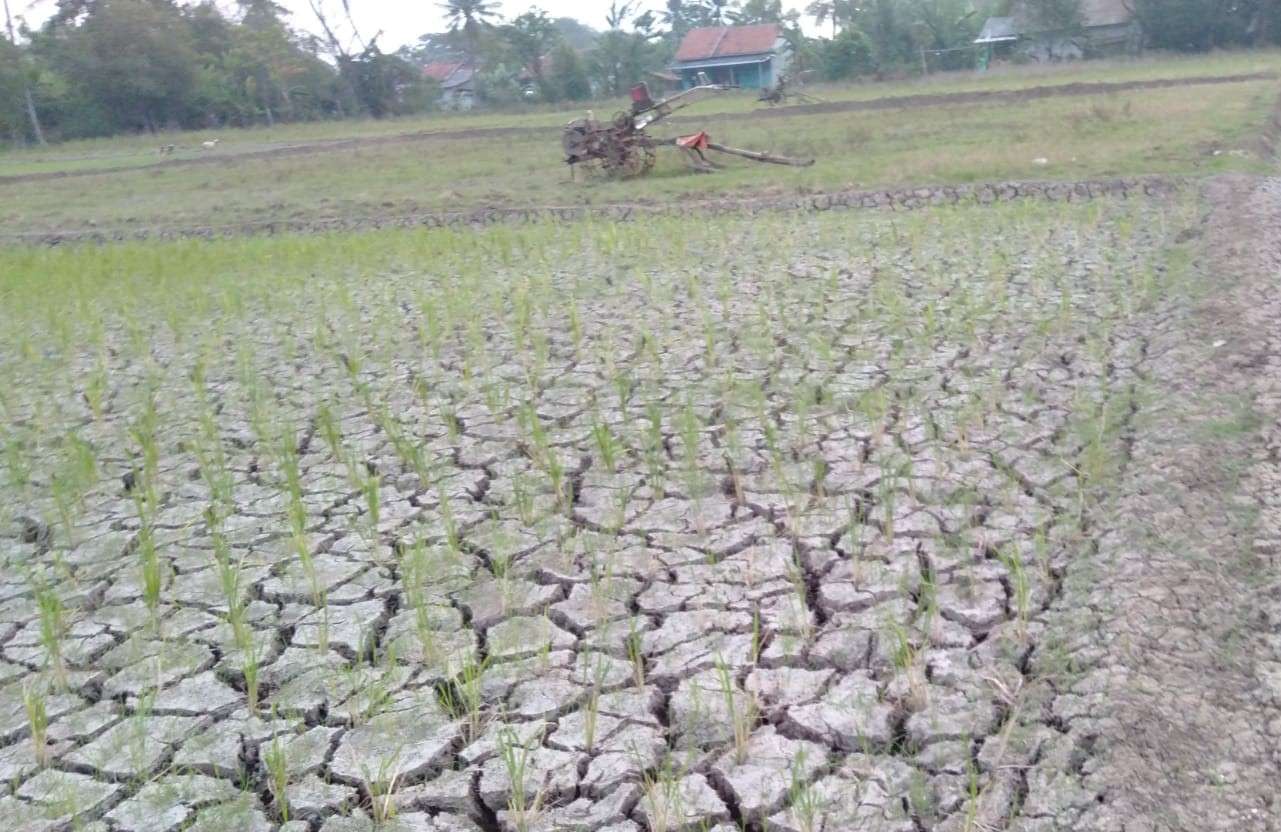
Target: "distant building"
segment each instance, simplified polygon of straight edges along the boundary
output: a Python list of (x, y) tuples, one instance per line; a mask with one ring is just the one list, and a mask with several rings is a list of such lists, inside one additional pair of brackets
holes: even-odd
[(1068, 30), (1048, 30), (1036, 24), (1023, 2), (1015, 2), (1010, 16), (988, 18), (975, 44), (986, 47), (985, 62), (993, 57), (1021, 55), (1038, 62), (1079, 59), (1085, 57), (1136, 53), (1141, 46), (1142, 32), (1128, 0), (1081, 0), (1081, 27)]
[(786, 71), (790, 56), (790, 50), (778, 24), (760, 24), (758, 25), (694, 28), (685, 35), (678, 49), (671, 69), (681, 80), (681, 86), (685, 88), (698, 85), (703, 75), (709, 82), (758, 89), (772, 88)]
[(475, 82), (475, 72), (473, 67), (468, 61), (435, 61), (425, 65), (422, 70), (424, 77), (436, 81), (441, 87), (440, 105), (445, 109), (464, 110), (471, 110), (476, 103)]

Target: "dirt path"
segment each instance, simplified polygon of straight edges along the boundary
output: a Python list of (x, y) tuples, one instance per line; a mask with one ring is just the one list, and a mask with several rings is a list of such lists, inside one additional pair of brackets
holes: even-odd
[(1281, 270), (1281, 180), (1225, 177), (1208, 182), (1199, 279), (1205, 282), (1206, 300), (1193, 312), (1174, 311), (1144, 345), (1145, 360), (1114, 371), (1133, 375), (1136, 389), (1149, 389), (1130, 420), (1120, 499), (1098, 507), (1090, 535), (1096, 543), (1093, 568), (1077, 572), (1057, 611), (1057, 626), (1066, 636), (1061, 650), (1034, 656), (1055, 692), (1040, 703), (1041, 718), (1061, 732), (1041, 747), (1028, 773), (1022, 812), (1011, 828), (1023, 830), (1281, 830), (1281, 500), (1281, 302), (1276, 279)]
[[(1221, 76), (1205, 76), (1125, 82), (1104, 82), (1049, 85), (1018, 89), (901, 96), (864, 100), (789, 106), (735, 113), (712, 114), (695, 119), (674, 117), (666, 122), (673, 125), (740, 122), (815, 114), (827, 114), (987, 103), (1019, 103), (1055, 97), (1096, 95), (1146, 89), (1227, 84), (1274, 79), (1277, 75), (1267, 72)], [(0, 177), (0, 185), (133, 172), (177, 167), (233, 164), (240, 161), (346, 150), (353, 148), (420, 142), (557, 135), (562, 127), (551, 125), (538, 127), (499, 127), (428, 131), (382, 136), (316, 141), (235, 153), (215, 154), (189, 159), (81, 170), (41, 172)]]

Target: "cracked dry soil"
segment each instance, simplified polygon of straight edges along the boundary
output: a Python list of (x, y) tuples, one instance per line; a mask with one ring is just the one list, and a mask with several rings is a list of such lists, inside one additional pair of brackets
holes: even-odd
[(83, 289), (99, 326), (1, 336), (8, 427), (0, 627), (0, 823), (16, 830), (773, 830), (777, 831), (1281, 829), (1281, 601), (1277, 559), (1281, 554), (1281, 180), (1215, 179), (1201, 192), (1078, 204), (925, 209), (912, 217), (816, 215), (718, 219), (703, 230), (665, 223), (422, 236), (422, 256), (410, 267), (207, 286)]

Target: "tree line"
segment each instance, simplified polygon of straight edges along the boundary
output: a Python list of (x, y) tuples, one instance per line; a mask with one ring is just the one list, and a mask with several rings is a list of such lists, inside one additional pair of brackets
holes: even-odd
[[(440, 4), (450, 28), (393, 52), (382, 51), (377, 37), (362, 38), (351, 17), (360, 0), (341, 0), (337, 13), (328, 12), (324, 0), (309, 0), (312, 19), (304, 30), (273, 0), (239, 0), (227, 14), (209, 0), (188, 5), (171, 0), (58, 0), (56, 12), (37, 29), (15, 24), (7, 0), (4, 4), (5, 37), (0, 39), (0, 140), (21, 143), (138, 132), (364, 116), (378, 118), (425, 111), (437, 105), (440, 90), (421, 70), (430, 60), (458, 60), (475, 68), (477, 95), (491, 102), (578, 100), (600, 95), (614, 96), (669, 65), (684, 34), (699, 26), (778, 23), (791, 46), (795, 71), (830, 80), (915, 71), (925, 53), (941, 55), (940, 67), (973, 66), (973, 54), (967, 51), (988, 16), (1017, 12), (1047, 29), (1068, 30), (1083, 25), (1081, 0), (812, 0), (803, 13), (783, 10), (781, 0), (664, 0), (658, 8), (643, 8), (634, 0), (615, 0), (605, 12), (602, 29), (533, 9), (504, 21), (495, 0), (448, 0)], [(1140, 22), (1149, 47), (1186, 51), (1281, 42), (1281, 4), (1275, 0), (1125, 0)], [(801, 28), (804, 15), (818, 35), (808, 37)]]

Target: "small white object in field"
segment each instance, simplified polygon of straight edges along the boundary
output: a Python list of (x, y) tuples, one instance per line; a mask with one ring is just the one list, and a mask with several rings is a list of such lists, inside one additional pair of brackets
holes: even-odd
[(1038, 166), (1045, 166), (1049, 164), (1049, 160), (1044, 157), (1038, 157), (1033, 160), (1033, 163)]
[(1217, 340), (1213, 342), (1212, 347), (1217, 349), (1223, 346), (1227, 343), (1226, 340)]
[(218, 144), (220, 140), (215, 138), (216, 139), (209, 140), (202, 142), (202, 147), (205, 149), (214, 149)]

